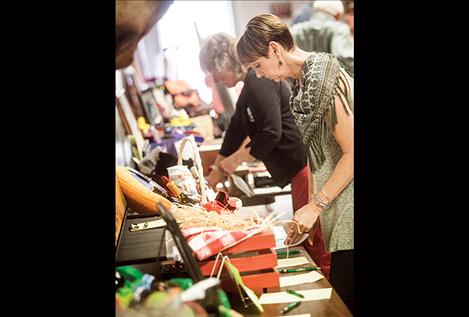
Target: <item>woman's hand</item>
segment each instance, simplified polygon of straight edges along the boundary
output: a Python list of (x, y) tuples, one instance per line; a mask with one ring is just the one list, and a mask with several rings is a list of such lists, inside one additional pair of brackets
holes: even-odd
[[(314, 202), (310, 202), (295, 212), (293, 219), (297, 224), (291, 223), (289, 226), (290, 230), (285, 240), (284, 244), (286, 245), (293, 244), (300, 239), (303, 234), (310, 233), (308, 240), (312, 246), (312, 237), (317, 225), (315, 225), (320, 214), (321, 209), (314, 204)], [(314, 225), (314, 230), (311, 230)]]

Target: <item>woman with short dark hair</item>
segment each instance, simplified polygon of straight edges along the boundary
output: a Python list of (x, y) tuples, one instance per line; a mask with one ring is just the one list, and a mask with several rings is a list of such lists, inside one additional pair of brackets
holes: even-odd
[(314, 179), (313, 200), (294, 213), (294, 219), (302, 230), (292, 229), (288, 234), (286, 243), (300, 239), (309, 232), (320, 217), (327, 252), (331, 252), (331, 261), (330, 282), (353, 313), (353, 302), (354, 208), (353, 191), (354, 185), (353, 96), (353, 80), (340, 65), (336, 57), (328, 53), (306, 52), (295, 45), (287, 25), (274, 15), (262, 14), (251, 19), (237, 45), (238, 54), (242, 63), (253, 68), (259, 78), (267, 78), (279, 82), (289, 78), (293, 79), (292, 93), (289, 103), (307, 149), (309, 164)]
[[(209, 37), (203, 42), (199, 56), (201, 67), (206, 72), (211, 72), (217, 81), (228, 87), (232, 87), (240, 81), (245, 83), (236, 104), (236, 111), (232, 118), (219, 153), (215, 162), (217, 168), (212, 171), (206, 179), (212, 187), (224, 179), (225, 175), (233, 173), (237, 166), (243, 162), (250, 161), (254, 159), (262, 160), (271, 175), (276, 186), (283, 187), (291, 182), (293, 210), (297, 210), (308, 203), (309, 193), (309, 174), (306, 165), (306, 154), (304, 145), (301, 140), (301, 135), (289, 107), (289, 100), (291, 93), (290, 85), (285, 81), (274, 82), (266, 79), (257, 78), (254, 70), (241, 67), (236, 50), (236, 39), (227, 34), (223, 33), (218, 33)], [(304, 241), (303, 245), (324, 274), (328, 278), (330, 255), (325, 250), (320, 226), (310, 238), (311, 244)]]

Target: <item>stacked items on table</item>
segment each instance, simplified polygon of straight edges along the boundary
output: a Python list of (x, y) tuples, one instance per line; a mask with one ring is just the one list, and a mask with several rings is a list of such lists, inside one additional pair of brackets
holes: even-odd
[(201, 143), (205, 140), (212, 140), (215, 133), (213, 119), (209, 114), (210, 106), (201, 101), (196, 90), (192, 89), (183, 81), (176, 81), (154, 82), (149, 88), (147, 84), (141, 92), (136, 85), (134, 75), (128, 73), (124, 73), (126, 86), (116, 91), (116, 109), (122, 124), (118, 125), (128, 137), (132, 145), (132, 155), (138, 162), (155, 147), (160, 147), (166, 152), (173, 155), (178, 155), (173, 144), (188, 135), (193, 135), (196, 142)]
[[(204, 280), (194, 284), (192, 279), (188, 278), (172, 278), (166, 281), (158, 281), (153, 275), (145, 274), (136, 268), (131, 266), (122, 266), (116, 268), (116, 273), (115, 284), (116, 312), (118, 316), (167, 316), (171, 314), (175, 316), (188, 317), (209, 316), (205, 306), (208, 299), (206, 300), (206, 290), (218, 284), (217, 279)], [(232, 311), (230, 303), (226, 295), (223, 290), (219, 289), (215, 294), (220, 305), (214, 309), (218, 316), (229, 316)]]
[[(140, 189), (131, 191), (131, 204), (135, 203), (135, 199), (140, 194), (135, 191), (145, 191), (148, 197), (144, 197), (148, 208), (153, 208), (153, 212), (158, 212), (157, 203), (161, 203), (175, 218), (184, 237), (199, 261), (204, 275), (207, 276), (214, 264), (212, 258), (221, 252), (229, 257), (233, 266), (240, 272), (242, 281), (246, 287), (258, 294), (262, 293), (264, 288), (279, 287), (279, 273), (274, 269), (277, 264), (276, 255), (271, 251), (275, 244), (274, 234), (269, 230), (270, 224), (269, 220), (262, 219), (253, 213), (250, 217), (243, 216), (237, 211), (241, 206), (239, 199), (231, 198), (223, 191), (210, 195), (211, 189), (206, 183), (203, 177), (200, 159), (197, 155), (197, 148), (193, 139), (185, 138), (181, 148), (186, 144), (192, 144), (195, 154), (195, 162), (192, 170), (182, 164), (182, 157), (179, 155), (177, 164), (168, 168), (168, 174), (169, 178), (163, 177), (162, 185), (157, 184), (151, 179), (142, 175), (138, 172), (127, 169), (118, 168), (118, 178), (125, 196), (129, 193), (128, 188), (131, 183)], [(237, 290), (226, 274), (222, 278), (222, 287), (229, 291)], [(143, 186), (146, 181), (151, 186)]]

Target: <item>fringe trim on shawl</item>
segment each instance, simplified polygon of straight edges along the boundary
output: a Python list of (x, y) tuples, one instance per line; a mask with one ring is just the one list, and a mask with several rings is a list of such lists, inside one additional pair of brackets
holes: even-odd
[[(326, 158), (323, 150), (324, 140), (333, 133), (337, 124), (337, 119), (335, 101), (335, 97), (339, 96), (344, 109), (347, 115), (350, 114), (349, 110), (340, 95), (347, 97), (340, 87), (340, 83), (342, 80), (347, 90), (346, 78), (342, 78), (340, 65), (335, 57), (326, 53), (327, 59), (325, 69), (323, 73), (324, 77), (324, 81), (320, 88), (319, 93), (318, 100), (320, 104), (315, 112), (311, 115), (311, 119), (302, 130), (300, 126), (300, 129), (303, 135), (303, 140), (308, 149), (307, 153), (309, 158), (311, 171), (314, 172), (321, 168)], [(332, 86), (332, 92), (326, 91), (322, 91), (327, 88)]]

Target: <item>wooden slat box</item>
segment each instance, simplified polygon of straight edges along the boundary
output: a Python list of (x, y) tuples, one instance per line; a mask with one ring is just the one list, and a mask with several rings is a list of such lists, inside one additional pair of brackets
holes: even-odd
[[(272, 249), (275, 245), (275, 237), (272, 231), (268, 231), (255, 235), (236, 245), (222, 252), (224, 255), (228, 255), (232, 264), (239, 270), (243, 281), (247, 287), (251, 289), (258, 294), (262, 293), (264, 288), (268, 288), (279, 287), (279, 273), (276, 269), (278, 263), (276, 254)], [(228, 292), (238, 291), (225, 268), (221, 277), (221, 283), (224, 290)], [(216, 255), (206, 260), (200, 262), (201, 271), (204, 276), (209, 276), (214, 266)], [(217, 274), (222, 260), (218, 260), (214, 275)]]

